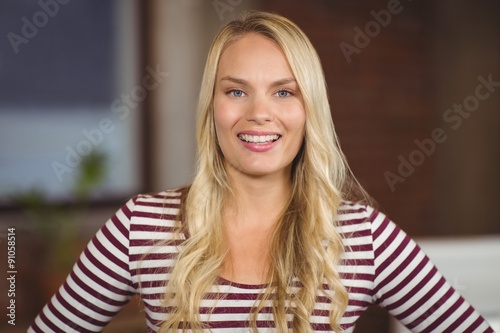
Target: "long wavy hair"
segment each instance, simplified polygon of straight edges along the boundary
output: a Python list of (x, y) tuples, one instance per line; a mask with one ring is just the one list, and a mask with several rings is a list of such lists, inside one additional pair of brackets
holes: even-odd
[[(218, 144), (214, 122), (214, 89), (220, 56), (230, 44), (249, 33), (257, 33), (275, 42), (284, 52), (303, 97), (306, 116), (305, 135), (301, 149), (293, 161), (291, 179), (292, 190), (288, 203), (275, 228), (271, 246), (271, 264), (268, 275), (270, 283), (250, 315), (250, 321), (253, 331), (257, 332), (256, 322), (258, 313), (264, 306), (264, 301), (270, 301), (277, 332), (288, 332), (287, 314), (292, 314), (292, 329), (297, 332), (311, 332), (310, 318), (318, 295), (326, 296), (330, 301), (329, 323), (334, 331), (340, 331), (340, 321), (348, 302), (348, 294), (340, 279), (338, 268), (344, 249), (341, 237), (336, 228), (336, 214), (341, 201), (349, 196), (353, 189), (361, 189), (353, 178), (339, 145), (332, 121), (323, 72), (318, 55), (307, 37), (293, 22), (279, 15), (264, 12), (250, 11), (222, 27), (212, 43), (205, 66), (199, 101), (197, 119), (197, 172), (183, 202), (182, 223), (178, 231), (179, 238), (186, 238), (180, 247), (176, 265), (170, 272), (163, 301), (170, 311), (161, 327), (161, 331), (182, 330), (202, 331), (204, 327), (199, 316), (200, 303), (212, 286), (216, 284), (228, 251), (225, 240), (223, 213), (234, 191), (225, 170), (224, 157)], [(298, 284), (291, 303), (290, 288)]]

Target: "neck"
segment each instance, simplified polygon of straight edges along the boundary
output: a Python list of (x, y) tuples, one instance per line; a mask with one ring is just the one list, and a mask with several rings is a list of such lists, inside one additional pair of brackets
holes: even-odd
[(233, 217), (231, 220), (241, 223), (261, 223), (265, 222), (273, 224), (285, 208), (289, 198), (291, 190), (290, 176), (288, 172), (280, 175), (268, 175), (261, 177), (252, 177), (245, 175), (230, 175), (230, 181), (235, 192), (235, 196), (228, 206), (229, 210), (228, 213)]
[(223, 214), (226, 226), (225, 230), (227, 239), (228, 252), (222, 267), (221, 276), (231, 281), (249, 284), (262, 284), (268, 282), (271, 259), (270, 254), (275, 227), (289, 199), (291, 186), (289, 174), (278, 177), (268, 175), (264, 177), (250, 177), (240, 174), (230, 174), (229, 179), (234, 190), (234, 196), (229, 201)]

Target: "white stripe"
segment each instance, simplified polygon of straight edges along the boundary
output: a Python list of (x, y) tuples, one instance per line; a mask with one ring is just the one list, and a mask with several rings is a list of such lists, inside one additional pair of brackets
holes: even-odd
[(163, 218), (163, 219), (147, 217), (139, 216), (135, 217), (134, 218), (134, 225), (153, 225), (158, 228), (163, 227), (173, 227), (177, 226), (178, 222), (173, 220)]

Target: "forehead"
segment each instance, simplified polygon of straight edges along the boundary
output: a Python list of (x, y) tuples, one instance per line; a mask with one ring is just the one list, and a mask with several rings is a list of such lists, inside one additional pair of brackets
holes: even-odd
[(287, 59), (280, 46), (272, 40), (257, 33), (247, 33), (235, 41), (230, 43), (221, 54), (217, 71), (218, 78), (228, 75), (242, 75), (251, 77), (260, 75), (273, 76), (281, 76), (294, 77)]

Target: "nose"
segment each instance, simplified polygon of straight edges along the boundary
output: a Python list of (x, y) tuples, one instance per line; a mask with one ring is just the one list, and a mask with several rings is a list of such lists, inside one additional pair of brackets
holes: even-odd
[(254, 96), (248, 106), (248, 109), (246, 113), (246, 119), (249, 121), (254, 122), (260, 125), (264, 124), (273, 120), (274, 118), (273, 107), (271, 102), (267, 100), (266, 96)]

